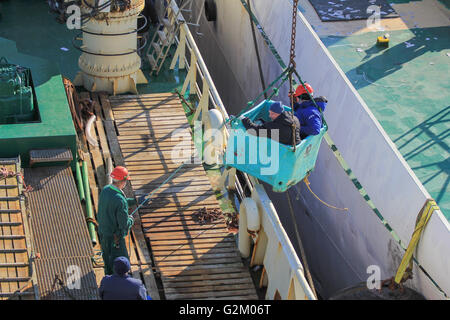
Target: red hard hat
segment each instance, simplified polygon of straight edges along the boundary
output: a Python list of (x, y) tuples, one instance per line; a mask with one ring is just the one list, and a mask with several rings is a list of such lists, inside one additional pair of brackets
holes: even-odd
[(126, 168), (121, 166), (118, 166), (114, 168), (110, 175), (113, 179), (121, 181), (122, 180), (130, 180), (129, 174), (127, 169)]
[[(301, 95), (307, 93), (303, 85), (299, 84), (296, 89), (294, 96), (296, 97)], [(313, 89), (308, 83), (304, 83), (305, 86), (308, 91), (312, 96), (313, 93)]]

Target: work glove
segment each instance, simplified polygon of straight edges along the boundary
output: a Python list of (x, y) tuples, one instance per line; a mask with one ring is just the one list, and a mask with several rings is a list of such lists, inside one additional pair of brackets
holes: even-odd
[(247, 126), (251, 121), (250, 119), (244, 116), (242, 116), (239, 118), (246, 127), (247, 128), (246, 124)]
[(134, 219), (132, 215), (128, 215), (128, 222), (127, 220), (128, 229), (130, 229), (134, 224)]

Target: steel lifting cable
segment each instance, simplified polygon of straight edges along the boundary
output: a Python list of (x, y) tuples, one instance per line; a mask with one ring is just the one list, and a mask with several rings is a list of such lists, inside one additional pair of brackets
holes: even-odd
[(297, 151), (296, 150), (296, 138), (295, 140), (296, 132), (296, 128), (294, 112), (294, 94), (292, 84), (292, 74), (296, 68), (295, 57), (295, 49), (296, 27), (296, 20), (297, 16), (298, 0), (294, 0), (293, 7), (292, 19), (291, 38), (290, 54), (289, 69), (289, 92), (291, 109), (292, 125), (292, 140), (293, 152)]
[[(169, 177), (163, 182), (154, 190), (146, 195), (144, 201), (141, 202), (138, 206), (129, 216), (133, 216), (148, 200), (150, 200), (154, 193), (156, 193), (160, 188), (171, 180), (175, 175), (186, 163), (192, 159), (189, 158), (180, 165), (177, 169), (173, 171)], [(130, 230), (131, 230), (131, 226), (128, 231), (127, 236), (129, 235), (128, 251), (130, 255), (131, 249), (131, 242), (132, 242)]]
[(264, 94), (265, 99), (268, 100), (267, 94), (265, 91), (265, 83), (264, 76), (262, 70), (261, 61), (257, 42), (255, 32), (254, 24), (252, 18), (252, 14), (251, 7), (250, 2), (251, 4), (251, 0), (247, 0), (247, 2), (249, 10), (249, 19), (251, 27), (253, 40), (257, 59), (260, 78), (261, 83)]
[(297, 151), (296, 150), (296, 143), (295, 139), (296, 135), (296, 126), (294, 117), (294, 93), (292, 89), (292, 71), (290, 71), (289, 74), (289, 94), (290, 98), (291, 112), (292, 126), (292, 142), (293, 152)]
[[(269, 101), (273, 96), (277, 94), (279, 89), (284, 82), (288, 79), (287, 75), (289, 71), (289, 68), (285, 70), (271, 83), (270, 83), (268, 87), (254, 99), (246, 104), (248, 105), (235, 117), (237, 118), (244, 113), (254, 105), (261, 97), (261, 96), (266, 94), (269, 90), (273, 88), (272, 94), (268, 97)], [(275, 85), (281, 78), (281, 81), (279, 85), (275, 87)]]
[[(245, 0), (241, 0), (241, 2), (243, 6), (248, 12), (250, 14), (253, 21), (257, 26), (258, 30), (270, 51), (277, 61), (281, 68), (286, 69), (287, 67), (271, 41), (256, 17), (251, 11), (247, 4)], [(296, 75), (299, 81), (309, 95), (315, 106), (322, 113), (322, 110), (317, 106), (316, 102), (312, 99), (310, 94), (306, 88), (300, 76), (296, 70), (294, 68), (294, 71), (293, 71)], [(324, 119), (323, 114), (322, 115), (323, 122), (326, 123)], [(296, 24), (296, 15), (294, 18)], [(296, 28), (295, 31), (293, 32), (296, 32)]]
[[(263, 95), (271, 89), (273, 88), (271, 95), (266, 99), (271, 100), (273, 96), (278, 94), (280, 88), (288, 78), (288, 73), (290, 69), (286, 68), (272, 83), (270, 83), (268, 87), (254, 99), (252, 101), (248, 102), (246, 107), (241, 110), (236, 116), (230, 116), (222, 125), (219, 129), (220, 129), (229, 122), (233, 120), (234, 119), (238, 118), (244, 113), (250, 109)], [(280, 80), (282, 81), (276, 86), (275, 87), (276, 83)]]
[[(290, 52), (289, 73), (289, 79), (291, 107), (291, 114), (293, 122), (292, 129), (292, 134), (294, 153), (296, 148), (295, 139), (295, 133), (296, 127), (294, 119), (294, 114), (292, 82), (292, 74), (295, 69), (295, 46), (296, 24), (296, 20), (298, 4), (298, 0), (294, 0), (293, 9), (292, 23), (291, 44)], [(299, 231), (292, 204), (290, 195), (288, 189), (286, 192), (289, 208), (290, 214), (295, 231), (296, 237), (298, 244), (302, 261), (304, 268), (305, 274), (310, 287), (317, 300), (317, 295), (309, 268), (304, 248), (301, 240)]]
[(295, 217), (293, 208), (290, 195), (288, 189), (286, 192), (288, 204), (289, 204), (289, 209), (296, 236), (298, 244), (300, 251), (301, 259), (304, 267), (305, 273), (306, 278), (313, 293), (317, 300), (317, 295), (313, 282), (312, 278), (307, 261), (305, 251), (301, 240), (300, 235)]
[(146, 195), (144, 201), (141, 202), (138, 206), (130, 215), (132, 216), (149, 200), (155, 192), (156, 192), (164, 185), (172, 179), (175, 175), (183, 166), (187, 164), (187, 162), (191, 160), (190, 158), (185, 161), (175, 170), (172, 173), (169, 177), (154, 190)]

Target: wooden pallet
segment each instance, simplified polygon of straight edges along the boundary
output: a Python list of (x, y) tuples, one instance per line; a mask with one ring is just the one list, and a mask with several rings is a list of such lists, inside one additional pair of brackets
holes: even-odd
[[(27, 238), (26, 231), (29, 226), (24, 224), (24, 203), (20, 199), (20, 176), (16, 176), (0, 180), (0, 300), (7, 299), (34, 299), (35, 295), (29, 266), (29, 249), (27, 246)], [(20, 163), (12, 163), (10, 164), (0, 164), (0, 167), (6, 167), (7, 171), (20, 172)]]
[[(233, 236), (227, 229), (224, 219), (218, 220), (210, 224), (200, 224), (193, 219), (193, 213), (202, 207), (219, 209), (219, 205), (202, 164), (199, 162), (186, 165), (177, 173), (171, 181), (164, 185), (153, 195), (152, 200), (139, 211), (140, 221), (145, 237), (149, 238), (156, 268), (160, 273), (166, 299), (257, 299), (256, 291), (248, 270), (243, 264)], [(109, 101), (112, 112), (108, 115), (114, 119), (118, 132), (117, 139), (124, 163), (130, 172), (133, 191), (137, 195), (144, 195), (156, 189), (183, 162), (182, 157), (172, 153), (175, 147), (182, 147), (193, 150), (192, 140), (172, 138), (176, 130), (186, 130), (190, 135), (191, 131), (178, 95), (171, 93), (131, 96), (120, 96), (110, 97)]]

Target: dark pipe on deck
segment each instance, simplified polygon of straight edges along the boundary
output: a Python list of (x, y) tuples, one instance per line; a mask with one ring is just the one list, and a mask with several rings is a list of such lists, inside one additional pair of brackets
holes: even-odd
[(76, 175), (78, 190), (79, 195), (80, 199), (81, 202), (85, 200), (85, 195), (83, 183), (80, 166), (78, 161), (76, 161)]
[(86, 211), (87, 219), (89, 219), (88, 224), (88, 228), (92, 243), (95, 245), (97, 244), (97, 237), (95, 228), (95, 224), (92, 222), (95, 218), (94, 217), (92, 204), (91, 200), (89, 183), (88, 176), (88, 172), (87, 165), (86, 161), (83, 161), (82, 166), (82, 176), (84, 185), (85, 197)]

